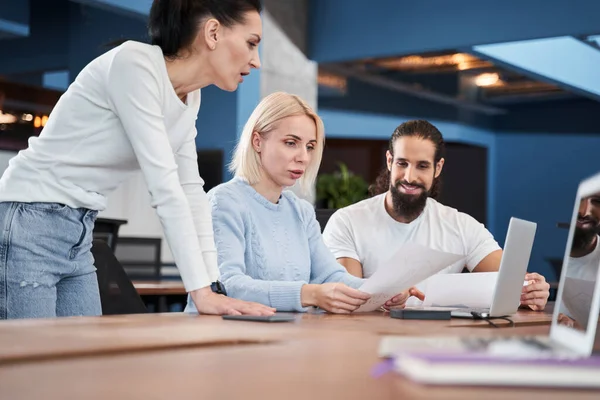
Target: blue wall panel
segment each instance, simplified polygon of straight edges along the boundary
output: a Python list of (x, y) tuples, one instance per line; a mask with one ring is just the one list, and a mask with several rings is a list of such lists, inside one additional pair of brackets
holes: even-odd
[(84, 6), (71, 2), (69, 12), (68, 68), (71, 80), (75, 79), (78, 73), (91, 61), (109, 49), (108, 44), (114, 40), (129, 39), (137, 40), (143, 42), (147, 40), (146, 25), (144, 21), (125, 17), (100, 9)]
[(70, 0), (79, 3), (95, 7), (126, 16), (130, 16), (142, 18), (148, 16), (150, 8), (152, 4), (152, 0)]
[(28, 36), (30, 31), (29, 25), (30, 13), (30, 4), (29, 0), (21, 0), (17, 1), (13, 0), (0, 0), (0, 39), (15, 38)]
[(2, 54), (11, 55), (7, 57), (0, 57), (0, 74), (11, 74), (33, 72), (44, 72), (48, 70), (64, 69), (67, 65), (67, 58), (68, 52), (67, 48), (69, 23), (69, 7), (71, 3), (65, 0), (60, 1), (30, 0), (31, 9), (30, 20), (30, 35), (26, 38), (4, 40), (0, 41)]
[(573, 209), (577, 186), (580, 180), (599, 171), (598, 155), (600, 148), (600, 135), (547, 135), (522, 133), (524, 134), (497, 134), (495, 147), (496, 159), (496, 204), (494, 213), (496, 217), (497, 227), (494, 233), (499, 238), (505, 238), (509, 218), (513, 216), (530, 220), (539, 223), (530, 263), (530, 270), (541, 272), (553, 279), (550, 266), (544, 257), (563, 257), (568, 230), (556, 228), (556, 222), (569, 222)]
[(226, 167), (231, 158), (231, 153), (235, 145), (237, 138), (236, 130), (237, 126), (237, 122), (235, 116), (237, 113), (237, 98), (236, 93), (223, 91), (212, 85), (202, 89), (202, 101), (196, 124), (197, 131), (196, 144), (198, 149), (218, 149), (223, 150), (224, 165), (223, 166), (223, 176), (226, 181), (230, 176)]
[(600, 13), (600, 2), (585, 0), (538, 0), (497, 2), (474, 0), (449, 1), (443, 0), (402, 1), (394, 0), (378, 0), (369, 2), (340, 0), (312, 0), (310, 4), (309, 49), (310, 58), (320, 62), (338, 61), (369, 57), (377, 57), (411, 53), (466, 48), (476, 45), (566, 35), (576, 36), (593, 34), (599, 32), (598, 17)]
[(197, 131), (196, 143), (198, 149), (218, 149), (223, 150), (224, 163), (223, 168), (223, 175), (224, 181), (229, 180), (232, 176), (227, 167), (231, 160), (232, 155), (239, 136), (248, 118), (260, 100), (260, 71), (253, 71), (238, 88), (236, 92), (226, 92), (212, 85), (202, 89), (202, 102), (196, 125)]
[(28, 25), (29, 21), (30, 11), (30, 4), (29, 0), (0, 0), (0, 19), (8, 20), (17, 23)]

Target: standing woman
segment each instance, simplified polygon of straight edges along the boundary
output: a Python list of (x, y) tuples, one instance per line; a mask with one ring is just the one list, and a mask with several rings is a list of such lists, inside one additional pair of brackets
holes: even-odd
[(31, 138), (28, 148), (12, 159), (0, 182), (0, 319), (85, 315), (101, 315), (101, 307), (93, 257), (91, 252), (92, 232), (97, 212), (106, 208), (106, 196), (137, 171), (141, 170), (185, 286), (199, 312), (213, 314), (272, 314), (271, 308), (226, 297), (211, 290), (211, 284), (219, 277), (210, 210), (197, 165), (195, 140), (196, 134), (195, 122), (200, 106), (200, 89), (213, 84), (226, 91), (234, 91), (251, 69), (260, 67), (258, 48), (262, 33), (260, 0), (154, 0), (148, 17), (151, 45), (129, 41), (98, 57), (84, 68), (57, 103), (39, 138)]

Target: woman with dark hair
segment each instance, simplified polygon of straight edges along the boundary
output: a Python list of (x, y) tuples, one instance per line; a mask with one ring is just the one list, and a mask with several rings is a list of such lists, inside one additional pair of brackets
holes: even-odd
[(2, 224), (0, 251), (0, 319), (102, 314), (91, 247), (93, 226), (97, 213), (106, 207), (107, 195), (135, 172), (141, 169), (185, 287), (200, 312), (212, 314), (244, 314), (267, 315), (274, 312), (271, 308), (226, 297), (220, 289), (210, 209), (197, 166), (195, 141), (196, 133), (195, 123), (200, 105), (200, 89), (212, 84), (224, 90), (234, 91), (251, 69), (260, 67), (258, 48), (262, 33), (260, 0), (154, 0), (148, 21), (151, 44), (128, 41), (95, 59), (84, 68), (58, 102), (40, 136), (30, 140), (29, 147), (12, 159), (0, 182), (0, 220)]

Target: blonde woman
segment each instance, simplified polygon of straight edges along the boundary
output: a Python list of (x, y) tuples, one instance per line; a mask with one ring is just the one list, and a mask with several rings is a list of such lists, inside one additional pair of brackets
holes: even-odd
[[(364, 281), (351, 275), (335, 259), (322, 241), (320, 228), (312, 206), (285, 188), (292, 186), (297, 182), (306, 190), (313, 185), (321, 160), (324, 143), (324, 129), (322, 121), (299, 96), (278, 92), (265, 97), (254, 111), (245, 126), (235, 152), (231, 168), (236, 177), (230, 181), (220, 185), (209, 192), (221, 279), (230, 297), (256, 302), (272, 307), (279, 311), (304, 311), (312, 305), (333, 313), (350, 313), (371, 298), (369, 294), (356, 290)], [(189, 301), (187, 311), (194, 311), (193, 302)]]

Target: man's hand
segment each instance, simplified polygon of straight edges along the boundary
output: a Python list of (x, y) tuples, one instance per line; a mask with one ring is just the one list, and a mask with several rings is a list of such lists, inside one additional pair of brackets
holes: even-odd
[(576, 321), (568, 316), (562, 313), (559, 313), (558, 317), (558, 321), (557, 321), (559, 325), (564, 325), (570, 328), (574, 328), (578, 330), (584, 330), (582, 326)]
[(266, 316), (273, 315), (277, 311), (273, 308), (258, 303), (243, 301), (212, 292), (211, 287), (206, 287), (190, 292), (193, 301), (200, 314), (227, 315), (245, 315)]
[(316, 306), (326, 311), (333, 313), (347, 314), (353, 312), (371, 298), (370, 294), (354, 289), (342, 283), (326, 283), (324, 284), (307, 284), (302, 286), (301, 293), (301, 301), (303, 306)]
[(530, 282), (527, 286), (523, 286), (520, 301), (522, 306), (526, 306), (535, 311), (540, 311), (544, 310), (546, 304), (549, 296), (550, 285), (548, 284), (543, 276), (537, 273), (527, 273), (524, 279)]
[(416, 297), (423, 302), (425, 295), (415, 287), (412, 287), (406, 291), (402, 292), (386, 302), (384, 305), (384, 309), (400, 308), (404, 308), (409, 297), (412, 296)]

